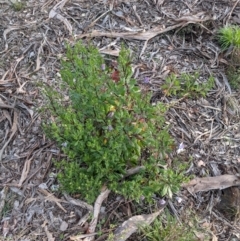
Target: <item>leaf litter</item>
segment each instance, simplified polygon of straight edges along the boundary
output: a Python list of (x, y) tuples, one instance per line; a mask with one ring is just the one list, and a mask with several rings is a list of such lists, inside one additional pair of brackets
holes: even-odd
[[(55, 172), (51, 159), (60, 159), (63, 155), (54, 144), (47, 140), (41, 129), (42, 120), (37, 110), (46, 103), (36, 85), (42, 82), (54, 86), (58, 80), (57, 74), (60, 68), (59, 54), (64, 55), (64, 42), (74, 43), (78, 39), (91, 42), (105, 54), (117, 56), (122, 40), (135, 55), (134, 75), (142, 86), (153, 92), (153, 101), (161, 100), (166, 103), (174, 103), (167, 114), (167, 120), (171, 126), (170, 131), (176, 142), (176, 151), (168, 158), (173, 159), (177, 157), (190, 164), (187, 173), (197, 176), (166, 206), (179, 218), (190, 205), (203, 219), (209, 215), (210, 219), (207, 224), (211, 228), (212, 240), (227, 240), (237, 235), (239, 228), (238, 219), (230, 220), (218, 206), (223, 206), (219, 200), (239, 206), (239, 202), (235, 202), (233, 193), (238, 193), (239, 179), (239, 127), (239, 93), (232, 90), (224, 73), (227, 60), (213, 37), (217, 29), (225, 24), (239, 24), (240, 2), (221, 1), (217, 2), (201, 1), (120, 1), (113, 0), (99, 1), (32, 1), (25, 1), (22, 9), (16, 12), (7, 1), (0, 1), (0, 54), (0, 174), (0, 208), (1, 214), (0, 239), (7, 238), (14, 240), (58, 240), (60, 236), (64, 240), (94, 240), (98, 235), (98, 223), (102, 223), (102, 238), (106, 240), (112, 223), (118, 223), (120, 231), (124, 221), (143, 219), (147, 215), (154, 215), (153, 208), (131, 202), (110, 193), (106, 195), (100, 194), (100, 203), (93, 207), (77, 197), (71, 197), (53, 190), (57, 184)], [(160, 91), (167, 74), (200, 71), (201, 81), (205, 81), (209, 75), (214, 75), (216, 87), (205, 98), (176, 100), (170, 96), (166, 96)], [(130, 235), (124, 240), (138, 240), (134, 223), (133, 228), (127, 231)], [(81, 232), (83, 236), (77, 236)], [(137, 212), (140, 207), (141, 213)]]

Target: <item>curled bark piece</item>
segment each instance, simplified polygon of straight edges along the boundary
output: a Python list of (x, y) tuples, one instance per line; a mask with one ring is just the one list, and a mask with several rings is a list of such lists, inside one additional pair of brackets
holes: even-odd
[(213, 177), (196, 178), (187, 183), (182, 185), (182, 187), (184, 187), (188, 189), (191, 193), (196, 193), (202, 191), (207, 191), (215, 189), (224, 189), (232, 186), (236, 186), (240, 185), (240, 179), (238, 176), (234, 175), (222, 175)]

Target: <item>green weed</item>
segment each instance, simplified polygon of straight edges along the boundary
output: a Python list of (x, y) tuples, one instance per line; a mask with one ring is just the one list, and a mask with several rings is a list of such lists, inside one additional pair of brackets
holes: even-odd
[[(189, 225), (189, 224), (185, 222), (181, 224), (167, 211), (165, 211), (160, 217), (155, 220), (151, 226), (142, 227), (140, 230), (147, 241), (173, 241), (171, 240), (178, 241), (189, 241), (198, 240), (194, 233), (194, 228)], [(190, 220), (187, 221), (190, 222)]]
[(239, 90), (240, 82), (240, 68), (238, 67), (232, 66), (232, 65), (228, 67), (226, 72), (227, 78), (228, 76), (229, 83), (233, 89), (237, 90), (238, 88)]
[(11, 1), (12, 5), (12, 7), (14, 10), (15, 11), (20, 11), (24, 8), (24, 4), (20, 1), (16, 0), (17, 1)]
[(228, 78), (230, 84), (233, 89), (239, 89), (240, 81), (239, 72), (240, 74), (240, 27), (238, 26), (232, 25), (230, 26), (226, 26), (220, 29), (217, 36), (218, 40), (223, 51), (231, 47), (232, 47), (232, 50), (229, 56), (229, 64), (227, 68), (226, 69), (226, 74)]
[(238, 26), (230, 25), (232, 26), (226, 26), (220, 29), (218, 33), (218, 38), (220, 45), (224, 51), (225, 50), (227, 49), (231, 46), (238, 48), (240, 48), (240, 27)]
[(240, 49), (236, 48), (235, 47), (230, 55), (229, 60), (229, 65), (227, 66), (226, 73), (227, 77), (232, 88), (236, 90), (239, 89), (240, 83)]
[(211, 75), (206, 82), (200, 83), (199, 78), (200, 76), (198, 72), (196, 72), (192, 74), (188, 73), (184, 73), (182, 74), (178, 77), (174, 74), (172, 74), (166, 78), (165, 82), (161, 87), (166, 96), (172, 96), (172, 95), (181, 97), (186, 96), (192, 98), (201, 97), (205, 97), (208, 92), (208, 91), (212, 89), (214, 85), (214, 79)]
[[(68, 46), (66, 56), (62, 61), (61, 77), (63, 90), (68, 91), (68, 97), (49, 87), (45, 87), (45, 92), (49, 103), (45, 109), (49, 114), (48, 121), (45, 121), (44, 129), (49, 138), (54, 139), (69, 159), (55, 163), (59, 171), (58, 178), (62, 188), (70, 193), (79, 193), (88, 201), (92, 203), (104, 186), (115, 192), (123, 195), (127, 198), (138, 200), (143, 196), (149, 201), (155, 192), (170, 196), (179, 189), (180, 185), (186, 178), (182, 173), (162, 168), (164, 161), (161, 157), (167, 152), (171, 151), (173, 141), (168, 132), (164, 115), (167, 109), (164, 104), (159, 103), (154, 106), (150, 104), (151, 94), (141, 91), (132, 77), (131, 60), (129, 52), (123, 46), (118, 61), (119, 81), (114, 81), (111, 74), (111, 69), (105, 66), (104, 60), (95, 47), (91, 46), (85, 47), (79, 42), (73, 47)], [(137, 173), (129, 176), (127, 170), (141, 167)]]
[(0, 211), (0, 219), (5, 217), (8, 216), (12, 209), (14, 200), (16, 199), (16, 197), (12, 192), (8, 192), (7, 189), (4, 189), (4, 192), (6, 192), (4, 195), (4, 199), (5, 201), (3, 206)]
[(7, 215), (8, 215), (12, 208), (12, 206), (9, 202), (5, 202), (5, 204), (2, 210), (1, 209), (0, 218), (1, 218)]

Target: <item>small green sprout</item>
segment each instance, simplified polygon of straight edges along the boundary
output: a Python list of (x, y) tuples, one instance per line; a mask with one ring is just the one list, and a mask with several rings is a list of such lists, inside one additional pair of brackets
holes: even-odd
[(175, 74), (171, 74), (171, 75), (167, 77), (165, 82), (162, 86), (163, 93), (167, 96), (172, 96), (184, 97), (186, 96), (191, 98), (200, 97), (205, 97), (209, 91), (213, 88), (214, 84), (214, 79), (211, 75), (205, 82), (200, 82), (199, 80), (200, 76), (198, 72), (194, 72), (196, 73), (182, 73), (178, 78)]
[(225, 50), (229, 48), (231, 46), (238, 48), (240, 48), (240, 28), (239, 26), (229, 25), (231, 26), (226, 26), (220, 29), (218, 33), (218, 38), (221, 46), (223, 50)]

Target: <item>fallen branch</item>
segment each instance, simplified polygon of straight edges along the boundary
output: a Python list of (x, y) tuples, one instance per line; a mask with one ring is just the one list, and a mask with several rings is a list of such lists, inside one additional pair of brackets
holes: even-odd
[[(179, 27), (184, 27), (188, 25), (189, 24), (195, 24), (195, 23), (199, 24), (202, 22), (211, 20), (215, 20), (215, 18), (211, 16), (206, 15), (204, 18), (205, 12), (201, 12), (197, 14), (192, 16), (185, 16), (178, 19), (174, 19), (175, 22), (179, 22), (177, 24), (170, 26), (166, 28), (162, 25), (147, 31), (143, 30), (142, 31), (124, 32), (104, 32), (95, 30), (91, 33), (80, 34), (80, 35), (75, 36), (75, 40), (80, 39), (87, 37), (89, 38), (98, 37), (120, 38), (127, 39), (141, 40), (146, 42), (145, 43), (141, 52), (140, 55), (141, 56), (145, 50), (147, 46), (148, 41), (153, 38), (160, 34), (168, 32), (175, 29)], [(200, 26), (204, 27), (203, 25)]]
[(186, 23), (178, 23), (178, 24), (170, 26), (166, 28), (165, 28), (161, 25), (148, 31), (134, 32), (110, 32), (112, 33), (94, 30), (93, 32), (89, 33), (81, 34), (74, 37), (77, 39), (81, 39), (87, 37), (91, 37), (89, 38), (96, 37), (101, 37), (118, 38), (116, 37), (127, 39), (131, 39), (148, 41), (158, 35), (172, 30), (177, 28), (181, 26)]

